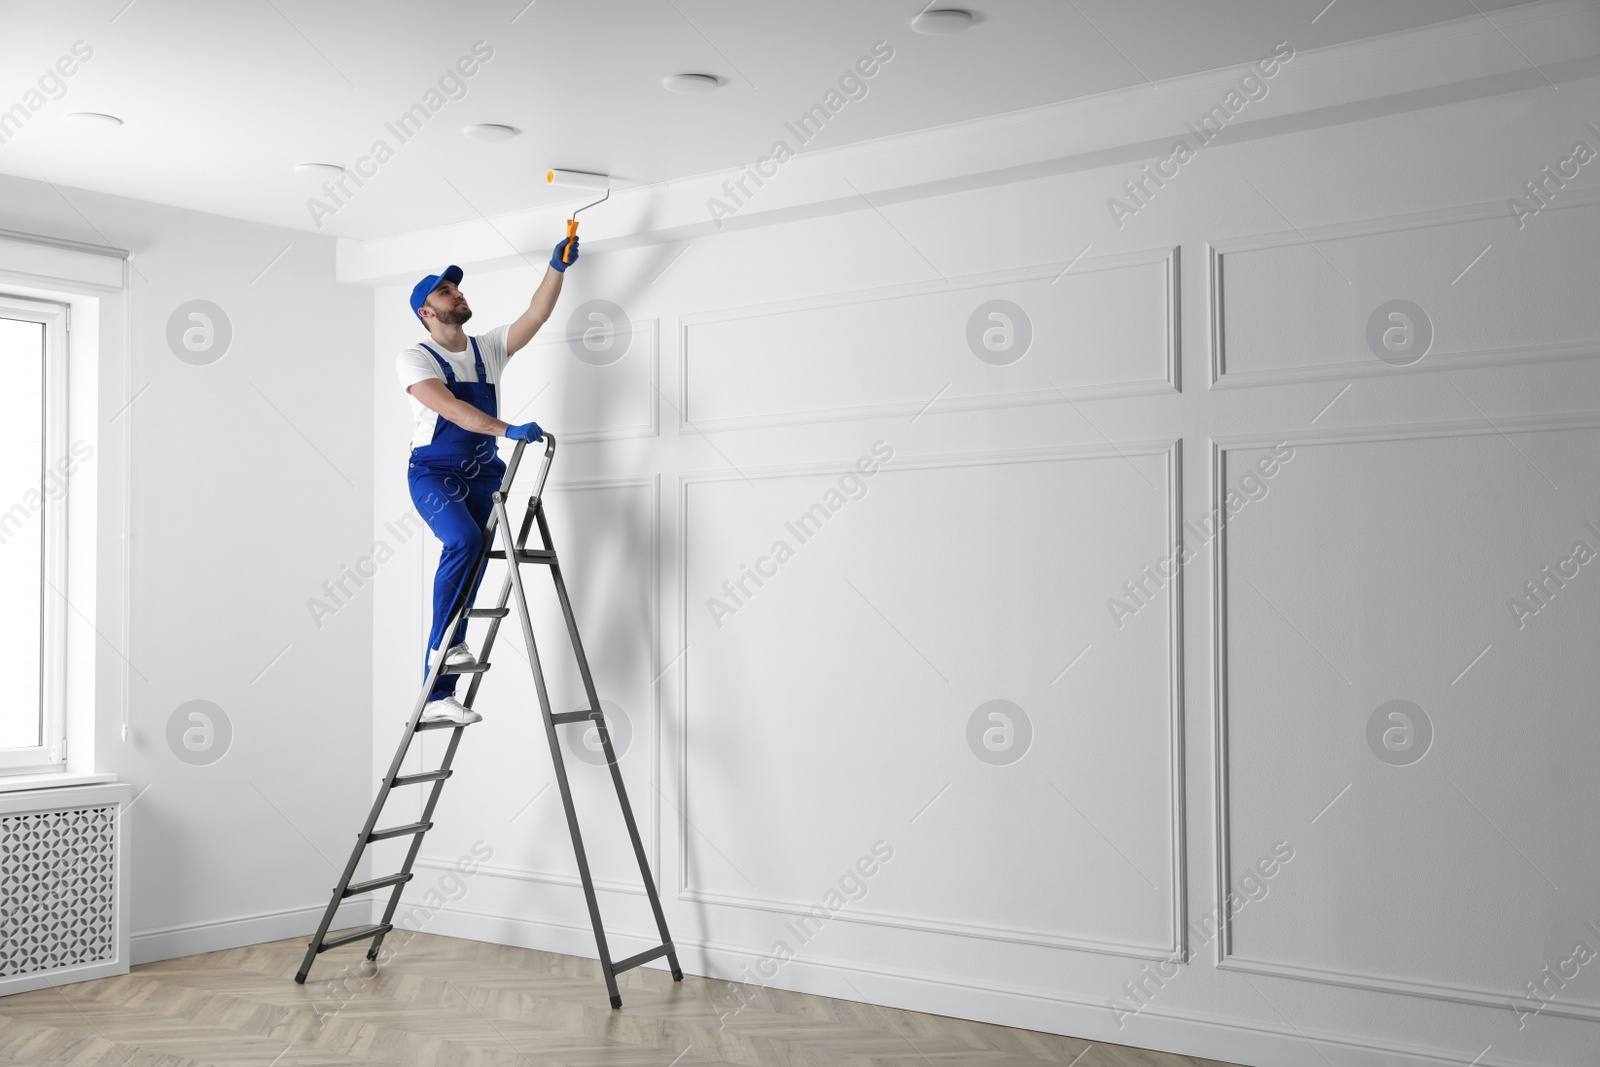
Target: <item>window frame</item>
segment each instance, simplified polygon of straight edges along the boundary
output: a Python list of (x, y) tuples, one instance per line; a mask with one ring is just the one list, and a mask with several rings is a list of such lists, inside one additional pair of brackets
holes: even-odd
[[(68, 537), (67, 516), (71, 478), (66, 475), (68, 488), (53, 499), (46, 493), (39, 515), (43, 581), (40, 655), (41, 745), (0, 750), (0, 776), (57, 772), (66, 770), (67, 621), (70, 605), (66, 602)], [(46, 470), (69, 453), (69, 418), (70, 308), (64, 304), (0, 293), (0, 318), (31, 322), (43, 325), (43, 378), (40, 492)]]

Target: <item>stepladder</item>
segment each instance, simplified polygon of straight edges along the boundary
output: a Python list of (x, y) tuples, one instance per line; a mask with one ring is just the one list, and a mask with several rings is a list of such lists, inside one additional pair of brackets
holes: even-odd
[[(515, 613), (519, 621), (561, 801), (611, 1006), (621, 1008), (617, 975), (664, 956), (675, 981), (682, 981), (682, 973), (577, 625), (545, 513), (543, 497), (556, 450), (555, 437), (546, 433), (538, 475), (514, 538), (507, 508), (526, 442), (516, 444), (494, 501), (476, 567), (451, 610), (439, 648), (431, 651), (426, 677), (398, 747), (294, 980), (303, 985), (320, 954), (346, 945), (368, 943), (367, 960), (379, 961), (385, 937), (392, 932), (404, 889), (413, 878), (425, 835), (434, 828), (435, 812), (467, 726), (451, 721), (432, 721), (425, 716), (429, 696), (442, 672), (472, 676), (461, 704), (470, 709), (478, 696), (502, 622)], [(611, 956), (557, 728), (570, 723), (588, 723), (604, 757), (659, 936), (658, 945), (619, 961)], [(582, 685), (586, 707), (577, 711), (555, 712), (537, 646), (522, 567), (545, 567), (551, 576)], [(371, 844), (392, 839), (410, 840), (398, 872), (358, 881), (353, 880)], [(452, 667), (445, 663), (449, 637), (463, 619), (487, 621), (481, 647), (470, 666)], [(449, 730), (449, 738), (437, 767), (403, 774), (410, 748), (420, 733)], [(384, 892), (388, 896), (378, 921), (329, 936), (341, 906), (372, 893), (375, 907)], [(379, 828), (391, 797), (412, 787), (424, 789), (418, 819)], [(505, 574), (493, 606), (473, 607), (471, 592), (494, 561), (505, 561)], [(528, 545), (532, 532), (538, 532), (538, 546)]]

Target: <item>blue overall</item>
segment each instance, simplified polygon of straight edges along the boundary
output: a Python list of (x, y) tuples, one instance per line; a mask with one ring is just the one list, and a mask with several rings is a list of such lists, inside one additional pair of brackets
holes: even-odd
[[(484, 544), (487, 523), (492, 512), (492, 494), (499, 489), (506, 465), (499, 457), (495, 436), (470, 432), (439, 415), (431, 444), (412, 449), (408, 473), (409, 490), (418, 511), (443, 545), (434, 584), (432, 624), (429, 641), (429, 655), (440, 648), (443, 631), (475, 569)], [(496, 387), (488, 381), (484, 363), (475, 338), (469, 338), (474, 353), (476, 381), (459, 382), (449, 362), (426, 344), (421, 345), (438, 362), (451, 395), (497, 418)], [(429, 701), (455, 694), (457, 675), (442, 673), (430, 692)], [(447, 648), (465, 639), (466, 623), (464, 617), (443, 647)], [(477, 593), (476, 579), (465, 593), (468, 607)], [(424, 675), (429, 666), (425, 656)]]

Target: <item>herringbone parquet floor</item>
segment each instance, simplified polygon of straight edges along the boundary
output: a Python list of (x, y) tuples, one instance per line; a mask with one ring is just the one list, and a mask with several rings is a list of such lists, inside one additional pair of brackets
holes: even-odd
[(532, 1067), (704, 1067), (731, 1063), (745, 1067), (1028, 1067), (1045, 1064), (1081, 1067), (1229, 1067), (1218, 1063), (835, 999), (748, 986), (737, 997), (729, 983), (688, 976), (677, 986), (665, 972), (643, 968), (620, 976), (625, 1009), (613, 1012), (606, 1001), (597, 963), (593, 960), (417, 933), (379, 970), (365, 964), (361, 948), (339, 949), (321, 958), (305, 987), (292, 982), (305, 942), (296, 939), (139, 966), (126, 976), (0, 998), (0, 1067)]

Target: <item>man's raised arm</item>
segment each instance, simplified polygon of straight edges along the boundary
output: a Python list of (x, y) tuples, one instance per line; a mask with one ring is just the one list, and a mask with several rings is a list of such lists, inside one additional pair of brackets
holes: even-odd
[[(578, 237), (564, 238), (554, 251), (547, 272), (532, 297), (526, 311), (509, 326), (506, 340), (508, 357), (515, 354), (530, 341), (551, 315), (562, 288), (565, 269), (578, 259)], [(561, 261), (570, 240), (571, 246), (570, 262)], [(451, 417), (441, 410), (440, 414)]]

